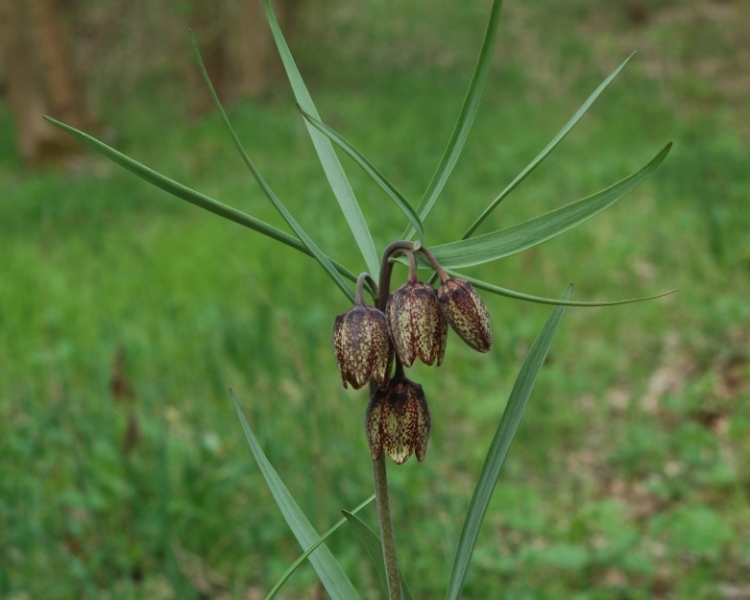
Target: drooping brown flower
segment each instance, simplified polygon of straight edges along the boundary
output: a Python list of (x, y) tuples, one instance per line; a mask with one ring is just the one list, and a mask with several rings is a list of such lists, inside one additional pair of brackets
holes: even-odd
[(386, 309), (387, 323), (396, 353), (404, 366), (410, 367), (418, 356), (426, 365), (431, 365), (436, 361), (439, 366), (443, 361), (447, 336), (447, 328), (445, 320), (438, 306), (438, 299), (435, 289), (427, 283), (409, 280), (390, 296)]
[(420, 462), (425, 458), (430, 432), (430, 414), (422, 386), (403, 377), (394, 377), (386, 390), (380, 389), (373, 394), (367, 409), (365, 421), (365, 429), (373, 461), (379, 459), (384, 451), (397, 464), (403, 464), (414, 452)]
[(487, 352), (492, 346), (492, 329), (488, 310), (470, 282), (459, 278), (447, 277), (441, 281), (437, 294), (440, 308), (447, 321), (459, 336), (471, 347), (480, 352)]
[(336, 360), (341, 374), (343, 386), (347, 388), (350, 383), (354, 389), (361, 389), (372, 377), (382, 388), (388, 384), (393, 358), (393, 350), (388, 332), (384, 313), (376, 308), (368, 306), (363, 303), (357, 303), (348, 311), (336, 317), (333, 336), (333, 344)]

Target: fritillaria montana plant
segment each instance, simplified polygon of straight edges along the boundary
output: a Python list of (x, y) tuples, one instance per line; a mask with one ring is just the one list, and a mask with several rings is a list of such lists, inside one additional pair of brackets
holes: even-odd
[[(527, 295), (461, 274), (458, 270), (509, 256), (552, 238), (603, 211), (645, 180), (668, 155), (669, 143), (641, 170), (594, 194), (512, 227), (478, 236), (473, 233), (490, 213), (549, 155), (632, 57), (628, 58), (609, 75), (551, 141), (487, 207), (461, 237), (447, 244), (425, 247), (426, 234), (423, 223), (444, 188), (475, 119), (494, 51), (501, 1), (492, 4), (485, 36), (465, 100), (444, 154), (422, 198), (416, 208), (349, 143), (322, 122), (291, 55), (268, 0), (263, 0), (270, 27), (300, 109), (328, 180), (358, 247), (367, 270), (358, 276), (324, 253), (282, 204), (246, 154), (216, 96), (196, 48), (199, 66), (234, 144), (259, 185), (294, 233), (289, 234), (153, 171), (86, 134), (48, 117), (49, 121), (148, 182), (184, 200), (269, 237), (315, 259), (353, 306), (334, 319), (333, 348), (343, 384), (358, 389), (369, 384), (369, 401), (365, 413), (365, 431), (372, 459), (380, 538), (354, 514), (373, 499), (369, 498), (322, 536), (315, 531), (263, 453), (232, 394), (232, 398), (250, 446), (279, 507), (305, 552), (266, 597), (273, 597), (296, 567), (308, 557), (333, 600), (348, 600), (361, 597), (323, 541), (346, 521), (368, 552), (392, 600), (412, 597), (400, 574), (390, 514), (385, 455), (399, 465), (415, 454), (420, 461), (426, 457), (431, 418), (423, 386), (407, 378), (405, 372), (417, 359), (428, 365), (442, 364), (449, 326), (473, 349), (487, 353), (493, 344), (490, 316), (476, 289), (517, 299), (556, 306), (532, 346), (522, 366), (486, 458), (466, 516), (447, 587), (446, 600), (459, 599), (477, 536), (502, 464), (566, 306), (603, 306), (647, 299), (592, 303), (570, 301), (570, 288), (560, 300)], [(406, 220), (405, 234), (385, 248), (379, 260), (373, 239), (332, 144), (350, 156), (398, 206)], [(394, 260), (409, 264), (408, 280), (391, 294), (391, 278)], [(419, 269), (431, 274), (420, 280)]]
[[(344, 385), (359, 389), (372, 380), (371, 397), (365, 419), (365, 428), (373, 460), (379, 460), (384, 451), (396, 464), (403, 464), (415, 451), (419, 461), (424, 460), (430, 431), (429, 409), (421, 386), (405, 378), (404, 367), (411, 367), (417, 358), (427, 365), (441, 364), (445, 353), (448, 324), (471, 347), (481, 352), (488, 352), (492, 344), (492, 334), (489, 312), (470, 282), (448, 275), (429, 251), (418, 243), (401, 240), (390, 244), (384, 253), (379, 277), (380, 283), (376, 306), (366, 306), (364, 299), (364, 281), (373, 279), (365, 272), (357, 279), (355, 305), (335, 319), (333, 341), (334, 351)], [(392, 268), (390, 259), (397, 253), (407, 254), (409, 265), (409, 280), (389, 296), (388, 292)], [(438, 290), (428, 283), (419, 281), (414, 251), (423, 253), (442, 281)], [(395, 354), (395, 375), (390, 377)]]

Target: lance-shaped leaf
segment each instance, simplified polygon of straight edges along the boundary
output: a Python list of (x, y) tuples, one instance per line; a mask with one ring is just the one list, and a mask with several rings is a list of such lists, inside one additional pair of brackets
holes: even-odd
[(627, 64), (636, 52), (633, 52), (602, 82), (566, 124), (549, 143), (527, 166), (487, 207), (465, 233), (462, 239), (468, 239), (478, 227), (501, 202), (546, 158), (565, 137), (587, 111), (597, 98)]
[[(523, 223), (506, 229), (475, 237), (434, 247), (431, 250), (438, 262), (446, 269), (467, 267), (492, 261), (519, 252), (548, 240), (581, 223), (609, 207), (651, 175), (664, 159), (670, 150), (671, 142), (641, 170), (613, 185), (591, 196), (569, 204)], [(418, 264), (422, 268), (431, 268), (428, 262), (420, 255)], [(398, 260), (406, 262), (403, 257)]]
[[(517, 378), (483, 466), (472, 497), (460, 538), (445, 600), (459, 600), (481, 524), (486, 513), (500, 471), (537, 378), (565, 311), (565, 307), (555, 307), (529, 351)], [(571, 292), (569, 287), (563, 298), (564, 302), (569, 299)]]
[[(378, 273), (380, 264), (373, 240), (351, 186), (338, 159), (330, 141), (311, 124), (306, 121), (307, 128), (329, 183), (358, 245), (370, 273)], [(297, 102), (303, 111), (319, 119), (319, 115), (301, 76), (282, 33), (275, 15), (268, 0), (263, 0), (269, 25), (287, 75), (292, 87)]]
[[(477, 113), (482, 94), (487, 80), (494, 52), (497, 36), (497, 27), (501, 10), (502, 0), (494, 0), (491, 10), (485, 35), (474, 72), (460, 113), (442, 158), (429, 184), (417, 209), (422, 221), (426, 218), (443, 189), (459, 157), (470, 131)], [(404, 232), (403, 239), (411, 239), (416, 231), (410, 227)]]
[(531, 295), (500, 287), (493, 284), (452, 271), (448, 271), (452, 276), (464, 279), (470, 282), (477, 288), (499, 295), (535, 303), (563, 306), (596, 307), (611, 306), (645, 301), (660, 298), (679, 291), (675, 289), (652, 296), (635, 298), (613, 301), (568, 301)]
[(268, 198), (290, 227), (326, 271), (340, 289), (353, 301), (355, 297), (349, 287), (327, 257), (286, 208), (272, 190), (245, 151), (228, 118), (214, 89), (207, 72), (194, 37), (191, 32), (191, 40), (201, 73), (216, 107), (222, 118), (224, 124), (243, 160)]
[[(157, 172), (112, 148), (99, 140), (83, 132), (58, 121), (50, 117), (44, 116), (46, 120), (57, 127), (73, 136), (111, 160), (151, 184), (179, 198), (210, 212), (267, 236), (307, 255), (313, 257), (312, 252), (298, 239), (268, 224), (179, 183)], [(357, 282), (357, 277), (341, 265), (329, 258), (335, 269), (345, 277), (353, 282)]]
[[(233, 392), (230, 390), (231, 399), (241, 422), (246, 438), (262, 474), (278, 506), (292, 531), (303, 549), (307, 549), (318, 541), (319, 536), (306, 517), (264, 454), (261, 447), (246, 420)], [(333, 600), (346, 600), (359, 599), (360, 597), (340, 565), (324, 544), (316, 549), (309, 557), (310, 561), (327, 591)]]
[(302, 115), (311, 123), (344, 150), (393, 200), (406, 216), (420, 239), (424, 236), (422, 222), (416, 210), (408, 201), (376, 168), (347, 141), (331, 128), (303, 110)]
[[(366, 551), (378, 575), (384, 590), (387, 592), (387, 579), (381, 543), (380, 539), (372, 529), (358, 517), (347, 511), (342, 511), (355, 534)], [(402, 589), (405, 600), (413, 600), (413, 597), (402, 573), (400, 579), (401, 579)]]
[[(327, 538), (331, 535), (345, 523), (347, 522), (347, 518), (345, 517), (340, 520), (326, 532), (299, 557), (287, 570), (267, 595), (265, 600), (272, 600), (281, 588), (296, 570), (308, 557), (319, 546), (324, 543)], [(374, 494), (351, 511), (342, 511), (344, 514), (353, 516), (376, 498)]]

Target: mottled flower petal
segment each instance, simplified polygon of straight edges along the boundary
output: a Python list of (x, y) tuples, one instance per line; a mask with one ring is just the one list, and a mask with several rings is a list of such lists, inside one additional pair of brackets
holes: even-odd
[(366, 412), (365, 421), (365, 430), (371, 454), (373, 460), (377, 460), (381, 457), (383, 450), (383, 446), (380, 425), (383, 404), (386, 398), (387, 392), (378, 388), (371, 398)]
[(423, 461), (426, 455), (427, 448), (431, 427), (431, 421), (429, 409), (424, 394), (422, 393), (415, 398), (418, 405), (418, 424), (415, 443), (415, 454), (419, 462)]
[(444, 357), (446, 325), (444, 318), (438, 306), (436, 290), (425, 282), (409, 281), (391, 295), (386, 310), (388, 326), (396, 353), (401, 361), (406, 367), (410, 367), (418, 356), (426, 365), (432, 365), (436, 360), (439, 365)]
[(448, 324), (443, 313), (439, 310), (440, 317), (438, 323), (438, 329), (436, 333), (437, 353), (437, 366), (441, 365), (444, 358), (448, 334)]
[(490, 317), (486, 307), (472, 285), (467, 281), (456, 278), (448, 278), (440, 284), (437, 294), (440, 308), (447, 321), (458, 335), (471, 347), (480, 352), (487, 352), (492, 346), (492, 333)]
[(408, 390), (398, 389), (405, 387), (400, 385), (391, 389), (390, 393), (383, 405), (381, 417), (381, 434), (384, 450), (396, 464), (402, 464), (410, 457), (414, 450), (416, 443), (418, 427), (418, 404), (412, 401)]
[(424, 459), (430, 432), (430, 418), (428, 406), (421, 386), (403, 377), (392, 378), (387, 390), (377, 390), (373, 396), (368, 407), (365, 422), (365, 429), (373, 460), (379, 459), (383, 451), (397, 464), (403, 464), (415, 451), (419, 461)]
[(336, 318), (334, 327), (333, 344), (336, 359), (345, 389), (350, 384), (356, 389), (360, 389), (373, 377), (382, 388), (387, 385), (392, 365), (393, 353), (384, 313), (373, 307), (359, 304)]

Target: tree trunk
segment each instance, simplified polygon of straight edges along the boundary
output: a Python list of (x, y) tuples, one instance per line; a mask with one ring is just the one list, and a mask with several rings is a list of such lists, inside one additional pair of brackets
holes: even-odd
[[(260, 0), (240, 0), (235, 7), (236, 18), (231, 21), (232, 29), (231, 65), (233, 77), (234, 94), (256, 97), (267, 91), (274, 78), (274, 71), (278, 69), (279, 61), (275, 45), (266, 18), (264, 6)], [(283, 10), (278, 9), (279, 3), (275, 3), (277, 16), (282, 21)]]
[[(226, 0), (220, 4), (206, 0), (193, 0), (190, 25), (198, 42), (205, 65), (214, 86), (222, 102), (229, 102), (241, 96), (258, 97), (267, 92), (283, 71), (281, 63), (267, 22), (262, 0)], [(191, 114), (195, 116), (211, 108), (211, 102), (196, 68), (191, 65), (188, 81), (191, 91)], [(289, 12), (290, 0), (277, 1), (272, 4), (282, 28)]]
[(52, 116), (74, 127), (80, 128), (85, 126), (87, 122), (84, 97), (81, 86), (77, 80), (66, 39), (65, 32), (61, 25), (53, 0), (27, 0), (33, 45), (39, 65), (44, 77), (45, 96)]
[[(223, 14), (224, 3), (216, 2), (212, 0), (193, 0), (191, 4), (191, 11), (188, 21), (188, 25), (196, 40), (205, 66), (217, 95), (223, 103), (227, 100), (226, 91), (226, 62), (227, 58), (225, 45), (226, 33), (226, 20)], [(213, 106), (213, 102), (196, 64), (191, 55), (188, 70), (188, 85), (190, 93), (190, 100), (189, 111), (191, 116), (197, 116), (211, 110)]]
[(16, 125), (17, 145), (23, 161), (33, 165), (51, 159), (57, 159), (78, 152), (79, 147), (72, 138), (45, 122), (42, 117), (47, 114), (76, 127), (84, 127), (88, 122), (83, 94), (76, 82), (63, 28), (52, 0), (0, 0), (0, 53), (2, 57), (10, 106)]

